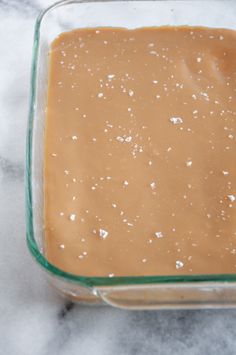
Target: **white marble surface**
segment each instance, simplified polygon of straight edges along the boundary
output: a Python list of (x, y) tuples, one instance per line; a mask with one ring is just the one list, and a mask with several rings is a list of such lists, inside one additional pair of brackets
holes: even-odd
[(0, 0), (0, 36), (1, 40), (0, 51), (0, 208), (0, 348), (0, 354), (9, 355), (102, 355), (179, 354), (183, 355), (216, 354), (232, 355), (236, 353), (236, 310), (170, 311), (129, 312), (104, 307), (96, 308), (67, 305), (49, 286), (39, 268), (31, 258), (25, 244), (24, 199), (23, 173), (25, 137), (29, 95), (29, 81), (33, 28), (36, 16), (40, 9), (52, 2), (45, 0)]

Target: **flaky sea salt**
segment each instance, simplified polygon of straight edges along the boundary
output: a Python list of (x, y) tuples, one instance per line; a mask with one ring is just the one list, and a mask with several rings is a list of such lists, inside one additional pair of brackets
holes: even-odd
[(134, 95), (134, 91), (130, 89), (128, 91), (128, 95), (132, 97)]
[(156, 184), (157, 183), (154, 182), (150, 183), (150, 186), (153, 191), (156, 187)]
[(150, 54), (153, 55), (159, 56), (157, 52), (155, 51), (150, 51)]
[(99, 229), (99, 235), (102, 239), (106, 239), (109, 233), (105, 230), (103, 229)]
[(155, 232), (155, 236), (158, 238), (163, 238), (163, 234), (160, 230), (159, 232)]
[(179, 269), (183, 267), (184, 265), (184, 263), (182, 261), (178, 260), (176, 262), (176, 269)]
[(70, 214), (69, 218), (71, 221), (75, 221), (76, 217), (76, 215), (74, 214)]
[(188, 167), (191, 167), (192, 165), (192, 161), (190, 160), (189, 159), (186, 163), (187, 168)]
[(227, 195), (228, 199), (232, 202), (234, 202), (236, 198), (235, 195), (234, 195), (230, 194), (232, 195)]
[(117, 141), (118, 141), (122, 143), (126, 140), (122, 137), (120, 136), (118, 136), (116, 137)]
[(128, 143), (132, 141), (132, 136), (129, 136), (125, 138), (125, 142), (129, 142)]
[(183, 122), (182, 118), (178, 117), (171, 117), (170, 120), (170, 122), (176, 125), (177, 124), (182, 124)]

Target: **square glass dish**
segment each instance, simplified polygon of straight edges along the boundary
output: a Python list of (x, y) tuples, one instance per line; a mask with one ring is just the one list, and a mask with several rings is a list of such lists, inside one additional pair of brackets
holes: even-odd
[(35, 259), (45, 270), (51, 282), (60, 293), (75, 301), (91, 303), (99, 303), (104, 302), (117, 307), (133, 309), (189, 308), (218, 307), (236, 307), (236, 274), (220, 275), (164, 276), (126, 277), (87, 277), (67, 273), (48, 262), (44, 252), (44, 208), (43, 204), (44, 188), (43, 172), (44, 162), (44, 136), (45, 114), (48, 80), (48, 56), (50, 44), (60, 33), (78, 28), (99, 27), (118, 27), (133, 28), (149, 26), (179, 25), (203, 26), (236, 29), (236, 3), (232, 0), (178, 0), (174, 1), (164, 0), (149, 1), (81, 0), (74, 1), (68, 0), (56, 3), (41, 13), (36, 22), (34, 39), (31, 86), (30, 110), (27, 136), (26, 163), (26, 210), (27, 242), (30, 250)]

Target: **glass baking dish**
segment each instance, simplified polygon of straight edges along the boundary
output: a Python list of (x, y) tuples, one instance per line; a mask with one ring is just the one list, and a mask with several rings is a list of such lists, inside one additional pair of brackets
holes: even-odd
[(132, 28), (148, 26), (173, 25), (184, 25), (218, 27), (236, 29), (236, 5), (235, 1), (205, 0), (184, 0), (180, 1), (158, 0), (154, 1), (78, 0), (72, 1), (68, 0), (56, 3), (41, 13), (36, 22), (34, 39), (32, 69), (30, 108), (27, 137), (26, 158), (26, 208), (27, 242), (30, 250), (35, 259), (46, 271), (50, 281), (59, 292), (74, 301), (90, 303), (105, 303), (122, 308), (139, 309), (226, 307), (236, 307), (236, 274), (224, 275), (159, 276), (131, 277), (86, 277), (67, 273), (48, 262), (44, 255), (43, 189), (44, 135), (45, 114), (48, 78), (48, 56), (50, 44), (58, 34), (77, 28), (90, 27), (106, 27), (110, 26)]

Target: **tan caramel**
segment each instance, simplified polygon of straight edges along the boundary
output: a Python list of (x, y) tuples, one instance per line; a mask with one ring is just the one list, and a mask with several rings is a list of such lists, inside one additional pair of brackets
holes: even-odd
[(236, 272), (236, 163), (236, 32), (231, 30), (183, 27), (164, 27), (132, 30), (107, 28), (77, 30), (61, 34), (52, 44), (50, 55), (50, 70), (48, 94), (45, 152), (45, 247), (48, 260), (63, 270), (80, 275), (98, 276), (203, 274)]

